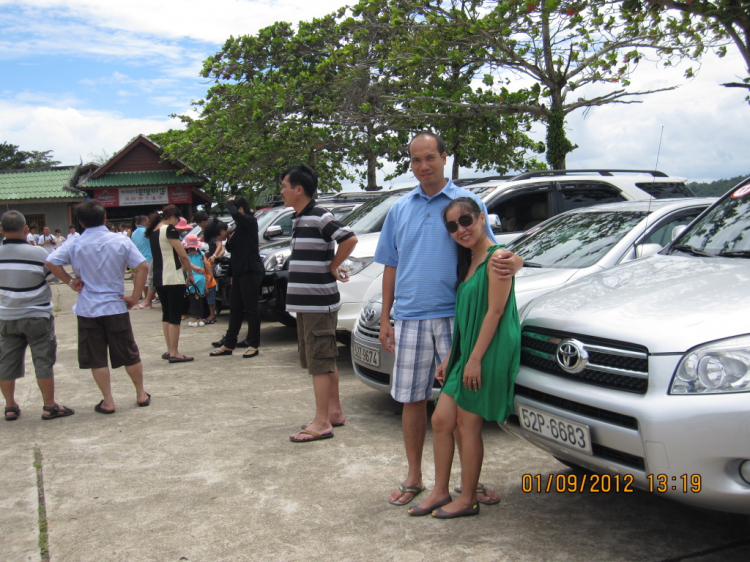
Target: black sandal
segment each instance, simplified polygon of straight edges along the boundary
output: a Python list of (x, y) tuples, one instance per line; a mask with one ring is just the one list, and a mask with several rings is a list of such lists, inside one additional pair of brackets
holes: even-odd
[(64, 417), (72, 415), (76, 412), (75, 411), (65, 406), (61, 406), (57, 404), (51, 407), (44, 406), (42, 410), (51, 414), (47, 416), (42, 415), (42, 420), (49, 420), (54, 419), (60, 417)]
[(228, 349), (221, 349), (221, 348), (209, 353), (210, 357), (227, 356), (232, 355), (233, 351), (234, 350)]
[[(6, 407), (4, 412), (6, 421), (13, 421), (17, 420), (21, 413), (19, 405), (14, 407)], [(12, 417), (9, 417), (8, 414), (13, 414)]]

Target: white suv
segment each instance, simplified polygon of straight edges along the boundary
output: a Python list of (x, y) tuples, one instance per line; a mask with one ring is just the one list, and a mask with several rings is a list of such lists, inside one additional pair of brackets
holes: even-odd
[[(568, 210), (611, 202), (690, 197), (695, 196), (685, 184), (685, 178), (670, 177), (660, 171), (602, 169), (598, 170), (550, 170), (527, 172), (511, 178), (472, 183), (464, 188), (477, 194), (486, 204), (497, 240), (501, 243), (510, 242), (525, 231), (551, 217)], [(341, 308), (338, 314), (338, 330), (349, 333), (353, 331), (361, 309), (367, 301), (366, 294), (373, 280), (379, 280), (384, 268), (373, 260), (385, 214), (394, 201), (409, 190), (401, 190), (392, 192), (384, 191), (382, 199), (378, 198), (360, 211), (365, 216), (354, 213), (350, 219), (359, 241), (345, 266), (350, 266), (350, 281), (339, 285)], [(290, 253), (289, 248), (264, 248), (264, 261), (268, 274), (273, 274), (283, 269)], [(266, 292), (279, 295), (280, 291), (269, 281)]]
[(566, 464), (594, 470), (597, 481), (626, 492), (636, 487), (688, 504), (750, 515), (750, 203), (750, 178), (729, 192), (691, 224), (661, 253), (595, 274), (531, 301), (520, 310), (522, 329), (521, 364), (515, 387), (515, 409), (519, 420), (506, 426)]

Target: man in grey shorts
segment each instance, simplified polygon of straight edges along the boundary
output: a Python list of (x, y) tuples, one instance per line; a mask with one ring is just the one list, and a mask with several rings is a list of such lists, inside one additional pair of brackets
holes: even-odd
[(347, 271), (339, 268), (356, 246), (357, 238), (351, 230), (337, 221), (329, 211), (317, 205), (313, 198), (317, 188), (317, 175), (306, 165), (296, 165), (283, 172), (281, 193), (285, 205), (294, 208), (293, 228), (287, 296), (287, 311), (296, 313), (298, 328), (298, 340), (301, 366), (312, 375), (316, 407), (315, 419), (290, 437), (291, 442), (301, 443), (334, 437), (332, 427), (344, 425), (345, 418), (340, 404), (337, 363), (337, 346), (335, 336), (340, 300), (337, 281), (348, 281)]
[(26, 346), (30, 346), (38, 384), (44, 402), (42, 419), (47, 420), (72, 415), (75, 410), (56, 404), (53, 369), (56, 359), (56, 342), (51, 300), (52, 294), (47, 281), (51, 274), (44, 264), (48, 255), (44, 248), (31, 246), (26, 240), (29, 231), (24, 216), (16, 211), (9, 211), (2, 215), (1, 224), (5, 239), (0, 249), (0, 388), (6, 401), (5, 421), (15, 421), (22, 413), (15, 399), (16, 379), (24, 376)]

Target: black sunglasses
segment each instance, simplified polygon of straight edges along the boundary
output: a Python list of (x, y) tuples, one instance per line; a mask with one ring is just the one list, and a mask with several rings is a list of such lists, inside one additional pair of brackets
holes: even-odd
[(465, 228), (467, 228), (473, 224), (475, 220), (475, 216), (471, 214), (464, 214), (459, 217), (457, 221), (450, 221), (445, 223), (445, 226), (449, 233), (453, 234), (453, 233), (457, 232), (459, 225)]

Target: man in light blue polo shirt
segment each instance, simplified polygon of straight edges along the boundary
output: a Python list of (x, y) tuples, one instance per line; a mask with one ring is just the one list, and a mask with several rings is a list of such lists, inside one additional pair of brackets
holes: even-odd
[[(395, 505), (405, 505), (424, 490), (421, 469), (421, 462), (427, 424), (426, 405), (431, 394), (436, 366), (444, 359), (450, 350), (455, 309), (457, 273), (457, 246), (443, 225), (442, 212), (449, 201), (459, 197), (471, 197), (478, 202), (482, 211), (487, 215), (486, 206), (477, 196), (445, 179), (444, 172), (447, 156), (444, 140), (431, 133), (421, 133), (414, 137), (409, 146), (411, 168), (420, 185), (393, 205), (388, 214), (380, 236), (374, 260), (384, 265), (380, 340), (385, 350), (396, 354), (391, 394), (396, 401), (403, 403), (402, 425), (409, 472), (399, 488), (390, 495), (389, 502)], [(512, 276), (523, 266), (523, 259), (508, 252), (492, 262), (493, 271), (500, 277)], [(479, 499), (485, 503), (496, 503), (497, 495), (483, 487)], [(389, 320), (392, 307), (395, 321), (395, 331)], [(487, 221), (488, 237), (495, 239)]]

